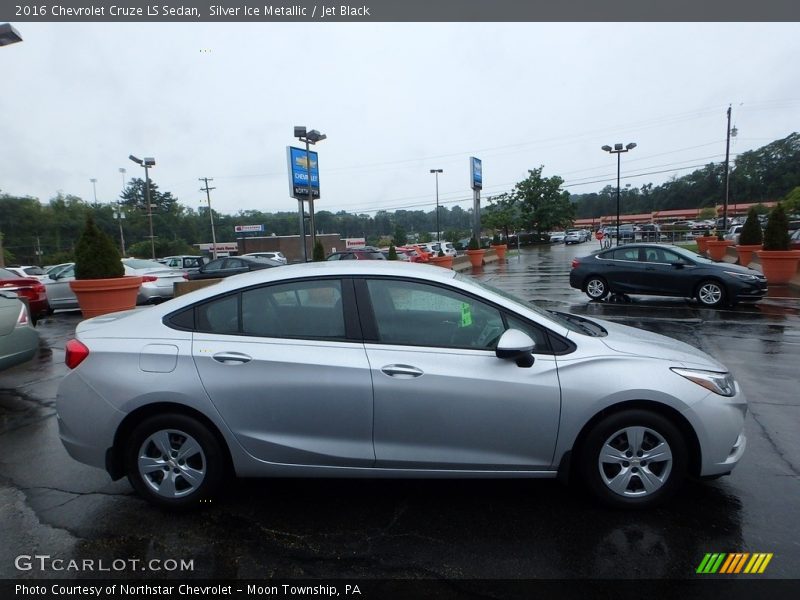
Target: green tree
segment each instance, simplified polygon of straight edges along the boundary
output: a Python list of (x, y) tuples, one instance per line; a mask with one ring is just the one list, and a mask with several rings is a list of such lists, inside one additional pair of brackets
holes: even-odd
[(118, 251), (112, 239), (100, 230), (95, 223), (91, 213), (87, 215), (85, 227), (75, 247), (75, 279), (101, 279), (124, 277), (124, 268)]
[(754, 206), (749, 209), (746, 221), (745, 222), (740, 233), (739, 242), (740, 245), (761, 245), (763, 241), (762, 231), (758, 217), (758, 212)]
[(483, 225), (495, 231), (502, 230), (506, 239), (509, 237), (510, 229), (517, 230), (520, 220), (520, 211), (516, 201), (511, 194), (505, 193), (488, 198), (489, 205), (484, 208), (481, 215), (481, 221)]
[(397, 252), (395, 247), (392, 243), (389, 248), (388, 255), (388, 260), (397, 261), (398, 259)]
[(783, 204), (786, 211), (788, 214), (800, 213), (800, 186), (797, 186), (788, 193), (784, 199)]
[(405, 246), (408, 242), (407, 234), (405, 228), (401, 225), (397, 224), (395, 227), (393, 238), (394, 243), (398, 246)]
[(542, 177), (543, 165), (535, 169), (529, 170), (529, 177), (515, 185), (514, 189), (511, 193), (511, 201), (519, 205), (521, 221), (524, 226), (541, 234), (557, 228), (564, 228), (569, 226), (575, 221), (575, 207), (570, 201), (569, 192), (562, 190), (563, 179), (557, 176), (549, 177)]
[(782, 205), (779, 202), (770, 213), (764, 235), (763, 250), (776, 251), (788, 250), (790, 242), (788, 230), (788, 219)]

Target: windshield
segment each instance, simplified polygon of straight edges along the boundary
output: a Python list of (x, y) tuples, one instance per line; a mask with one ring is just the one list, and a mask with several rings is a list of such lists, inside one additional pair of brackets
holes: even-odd
[(123, 259), (123, 263), (131, 268), (136, 269), (163, 269), (165, 265), (152, 260), (136, 259)]
[(525, 309), (530, 310), (547, 319), (567, 329), (580, 333), (587, 334), (586, 328), (575, 322), (570, 319), (564, 318), (563, 314), (544, 310), (537, 306), (532, 302), (526, 301), (508, 292), (493, 286), (487, 283), (463, 274), (457, 273), (454, 278), (458, 281), (471, 283), (499, 295)]

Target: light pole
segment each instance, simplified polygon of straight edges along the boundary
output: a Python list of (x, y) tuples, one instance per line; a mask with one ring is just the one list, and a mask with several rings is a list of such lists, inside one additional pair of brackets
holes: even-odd
[[(310, 153), (310, 145), (325, 140), (327, 136), (314, 129), (309, 131), (305, 126), (294, 126), (294, 135), (300, 141), (305, 143), (306, 157), (306, 166), (308, 178), (309, 225), (311, 232), (311, 240), (312, 254), (316, 241), (315, 216), (312, 183), (312, 169)], [(302, 232), (302, 245), (305, 250), (305, 228), (303, 227)], [(307, 253), (304, 249), (304, 255), (307, 261)], [(305, 215), (301, 215), (303, 219)], [(318, 165), (317, 169), (319, 173)]]
[(728, 211), (729, 189), (729, 168), (730, 138), (737, 136), (737, 130), (735, 127), (731, 130), (731, 106), (729, 105), (727, 112), (727, 131), (726, 144), (725, 167), (725, 193), (723, 209), (723, 229), (727, 234), (728, 228)]
[(95, 178), (91, 178), (90, 181), (92, 183), (93, 187), (93, 191), (94, 203), (96, 209), (97, 202), (96, 185), (97, 179)]
[(437, 242), (440, 242), (440, 238), (439, 215), (439, 198), (438, 179), (438, 175), (444, 171), (441, 169), (431, 169), (429, 172), (435, 174), (436, 206), (436, 213), (435, 217), (437, 233)]
[(145, 198), (148, 214), (151, 248), (151, 258), (155, 261), (155, 254), (153, 228), (152, 213), (152, 206), (150, 202), (150, 193), (149, 189), (150, 185), (149, 180), (149, 168), (156, 165), (155, 159), (151, 157), (147, 157), (140, 159), (133, 155), (129, 155), (129, 159), (138, 164), (144, 167), (146, 179), (145, 184)]
[(0, 24), (0, 46), (4, 46), (23, 41), (22, 38), (17, 30), (12, 27), (9, 23)]
[(616, 245), (619, 246), (620, 242), (620, 177), (621, 153), (630, 151), (638, 145), (635, 143), (629, 143), (625, 146), (621, 143), (616, 143), (613, 149), (607, 145), (602, 146), (602, 150), (617, 155), (618, 162), (617, 169), (617, 189), (616, 212)]
[[(121, 252), (124, 258), (126, 254), (125, 245), (122, 222), (124, 218), (124, 214), (122, 210), (122, 205), (120, 200), (118, 197), (117, 202), (117, 215), (119, 228)], [(119, 168), (119, 171), (122, 177), (122, 189), (124, 194), (125, 188), (125, 180), (126, 168)]]

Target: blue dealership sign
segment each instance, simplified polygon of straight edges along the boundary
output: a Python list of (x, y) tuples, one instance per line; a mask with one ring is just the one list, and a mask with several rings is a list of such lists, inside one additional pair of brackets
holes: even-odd
[(308, 199), (308, 191), (309, 171), (307, 163), (310, 159), (311, 186), (314, 199), (319, 198), (320, 194), (318, 162), (317, 153), (312, 151), (307, 154), (305, 149), (287, 146), (287, 155), (291, 196), (297, 199)]
[(482, 189), (482, 161), (475, 157), (470, 157), (471, 171), (471, 186), (473, 190), (478, 190)]

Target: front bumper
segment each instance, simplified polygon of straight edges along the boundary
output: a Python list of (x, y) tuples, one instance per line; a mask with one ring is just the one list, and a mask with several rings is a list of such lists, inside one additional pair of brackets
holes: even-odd
[(744, 423), (747, 411), (747, 400), (736, 382), (736, 394), (731, 397), (724, 397), (710, 392), (704, 399), (692, 406), (687, 415), (694, 426), (700, 446), (701, 456), (699, 476), (703, 477), (727, 474), (731, 472), (741, 459), (746, 449), (747, 441), (744, 432)]

